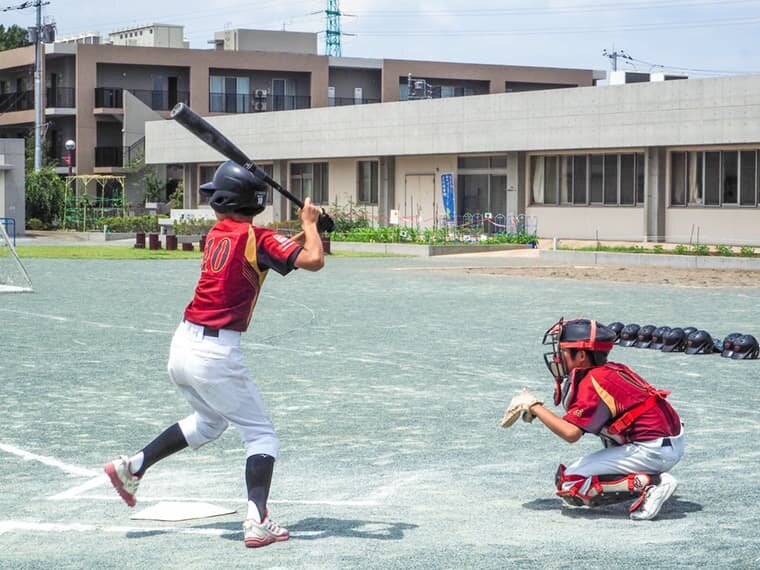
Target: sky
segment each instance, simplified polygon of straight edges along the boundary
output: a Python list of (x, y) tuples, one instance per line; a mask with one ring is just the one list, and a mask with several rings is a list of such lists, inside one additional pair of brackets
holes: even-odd
[[(483, 0), (479, 1), (453, 0), (392, 2), (388, 0), (341, 0), (342, 56), (355, 57), (467, 62), (609, 70), (613, 61), (604, 52), (626, 54), (617, 60), (618, 69), (677, 72), (696, 77), (760, 73), (760, 0)], [(118, 2), (111, 0), (49, 0), (42, 13), (56, 22), (59, 36), (92, 30), (104, 36), (118, 28), (156, 22), (182, 25), (191, 48), (207, 49), (215, 31), (238, 28), (319, 32), (319, 53), (324, 53), (325, 10), (328, 0), (211, 0), (133, 0)], [(34, 25), (34, 8), (0, 12), (0, 24), (28, 27)], [(0, 8), (22, 4), (23, 0), (0, 0)]]

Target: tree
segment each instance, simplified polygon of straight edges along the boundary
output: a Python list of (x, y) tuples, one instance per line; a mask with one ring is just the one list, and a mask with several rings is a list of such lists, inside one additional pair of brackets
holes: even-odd
[(15, 24), (6, 28), (4, 25), (0, 24), (0, 51), (10, 50), (15, 48), (27, 46), (31, 44), (29, 40), (27, 30)]
[(47, 227), (58, 225), (62, 217), (65, 191), (65, 182), (58, 176), (53, 166), (46, 166), (39, 170), (26, 173), (26, 220), (39, 219)]

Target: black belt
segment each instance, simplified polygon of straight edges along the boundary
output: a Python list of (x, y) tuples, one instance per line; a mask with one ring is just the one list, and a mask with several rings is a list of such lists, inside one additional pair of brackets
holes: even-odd
[(661, 447), (672, 447), (672, 443), (669, 437), (666, 437), (662, 439)]
[(203, 337), (211, 337), (218, 338), (219, 336), (220, 329), (209, 327), (204, 325), (200, 325), (193, 323), (189, 321), (184, 321), (189, 323), (203, 328)]

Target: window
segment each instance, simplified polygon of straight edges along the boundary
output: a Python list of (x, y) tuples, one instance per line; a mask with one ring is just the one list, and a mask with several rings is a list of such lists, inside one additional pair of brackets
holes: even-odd
[(604, 185), (604, 155), (592, 155), (590, 158), (590, 172), (589, 177), (590, 203), (595, 204), (603, 203)]
[(617, 193), (618, 185), (618, 163), (619, 157), (616, 155), (604, 155), (604, 195), (603, 202), (604, 204), (615, 205), (618, 203), (618, 197)]
[(361, 204), (365, 204), (378, 205), (378, 161), (359, 161), (357, 164), (357, 201)]
[(747, 205), (754, 206), (757, 202), (756, 188), (757, 188), (757, 151), (742, 151), (740, 154), (740, 205)]
[(462, 156), (458, 158), (457, 198), (456, 202), (458, 215), (490, 213), (494, 216), (508, 214), (507, 197), (507, 155), (494, 155), (492, 156)]
[[(214, 165), (201, 165), (199, 168), (199, 186), (206, 183), (211, 182), (212, 179), (216, 170), (219, 166), (219, 164)], [(198, 191), (198, 205), (206, 205), (210, 202), (208, 198)]]
[(670, 182), (671, 206), (757, 206), (758, 202), (757, 190), (758, 186), (758, 150), (745, 150), (739, 151), (729, 150), (727, 151), (705, 151), (671, 152), (670, 157), (671, 178)]
[[(326, 204), (329, 202), (328, 189), (328, 163), (295, 163), (290, 165), (290, 191), (302, 200), (308, 196), (312, 198), (312, 203), (317, 204)], [(291, 209), (291, 219), (297, 219), (297, 214), (296, 207), (292, 204)]]
[(721, 152), (704, 152), (704, 205), (720, 205), (720, 198), (721, 176), (720, 162)]
[(722, 178), (722, 204), (738, 205), (738, 152), (735, 151), (721, 152), (722, 166), (721, 170)]
[(546, 156), (530, 156), (531, 194), (533, 204), (556, 205), (610, 205), (614, 206), (643, 204), (644, 198), (645, 179), (644, 174), (645, 158), (643, 153), (632, 154), (602, 154)]
[(209, 112), (243, 113), (251, 111), (250, 82), (249, 77), (219, 76), (210, 75), (209, 78)]

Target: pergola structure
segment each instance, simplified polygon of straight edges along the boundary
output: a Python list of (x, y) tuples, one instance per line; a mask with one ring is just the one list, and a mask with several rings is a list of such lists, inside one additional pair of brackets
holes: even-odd
[(98, 218), (119, 216), (124, 218), (127, 214), (127, 204), (125, 198), (125, 176), (109, 175), (86, 174), (66, 177), (66, 188), (64, 198), (64, 207), (63, 228), (75, 228), (84, 231)]

